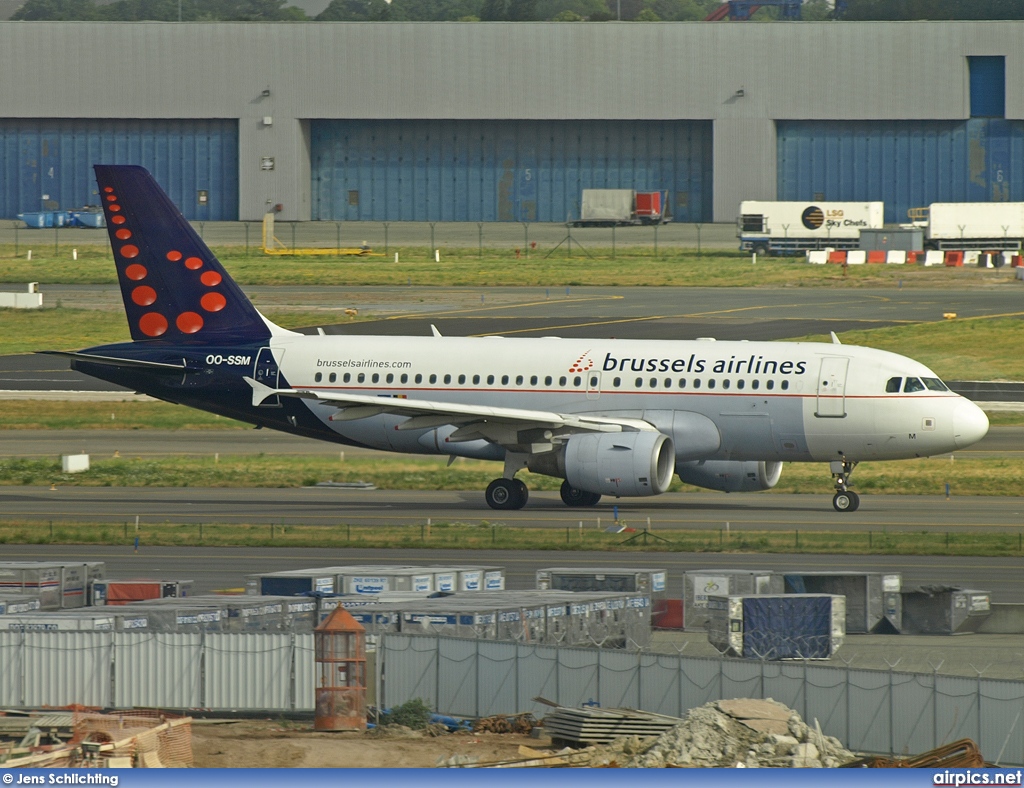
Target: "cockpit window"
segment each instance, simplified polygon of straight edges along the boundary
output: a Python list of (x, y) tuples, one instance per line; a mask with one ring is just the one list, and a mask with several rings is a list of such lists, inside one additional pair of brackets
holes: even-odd
[(922, 379), (928, 390), (935, 391), (949, 391), (948, 387), (939, 379), (926, 377)]
[(893, 377), (888, 380), (885, 389), (887, 393), (897, 393), (901, 390), (902, 378), (900, 377)]
[(926, 390), (924, 385), (917, 377), (908, 377), (903, 389), (904, 393), (916, 392)]

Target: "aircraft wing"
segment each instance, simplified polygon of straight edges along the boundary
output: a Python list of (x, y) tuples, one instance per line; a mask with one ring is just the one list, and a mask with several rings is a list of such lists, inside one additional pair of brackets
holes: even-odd
[(286, 396), (315, 400), (333, 405), (340, 410), (331, 420), (345, 421), (385, 414), (408, 416), (409, 420), (398, 425), (398, 430), (425, 429), (454, 424), (459, 429), (449, 437), (450, 441), (473, 440), (481, 438), (504, 445), (521, 444), (519, 431), (538, 429), (566, 435), (581, 432), (630, 432), (655, 430), (654, 425), (642, 420), (559, 413), (548, 411), (475, 405), (405, 398), (351, 394), (308, 389), (274, 389), (247, 377), (246, 381), (253, 389), (253, 404), (258, 405), (270, 396)]

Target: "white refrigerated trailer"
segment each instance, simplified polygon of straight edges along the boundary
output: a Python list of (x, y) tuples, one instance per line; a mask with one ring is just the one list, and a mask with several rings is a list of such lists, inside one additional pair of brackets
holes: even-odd
[(933, 203), (928, 207), (925, 241), (926, 248), (941, 250), (973, 249), (978, 250), (1019, 250), (1024, 242), (1024, 202), (992, 202), (988, 203)]
[(737, 221), (740, 250), (764, 254), (795, 254), (810, 250), (830, 248), (837, 249), (858, 249), (860, 230), (883, 228), (884, 203), (772, 201), (743, 201), (740, 206), (740, 214)]

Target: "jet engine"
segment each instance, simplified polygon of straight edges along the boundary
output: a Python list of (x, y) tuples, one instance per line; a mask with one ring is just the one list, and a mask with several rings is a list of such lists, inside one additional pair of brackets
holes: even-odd
[(655, 431), (607, 433), (573, 435), (567, 442), (564, 457), (565, 479), (576, 489), (598, 494), (627, 497), (656, 495), (663, 493), (669, 488), (675, 463), (675, 449), (670, 437)]
[(780, 479), (782, 468), (782, 462), (758, 461), (697, 461), (678, 464), (676, 470), (681, 480), (685, 483), (705, 488), (726, 492), (746, 492), (761, 491), (773, 488)]

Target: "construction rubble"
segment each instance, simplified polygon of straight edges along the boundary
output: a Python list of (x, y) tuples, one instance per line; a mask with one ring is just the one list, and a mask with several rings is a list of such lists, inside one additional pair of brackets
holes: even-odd
[(524, 759), (488, 765), (505, 767), (528, 766), (620, 767), (629, 768), (701, 767), (778, 768), (834, 768), (855, 760), (856, 755), (844, 748), (838, 739), (823, 735), (819, 726), (806, 724), (797, 712), (774, 700), (734, 699), (712, 702), (691, 710), (682, 721), (657, 736), (642, 737), (635, 735), (621, 736), (608, 743), (580, 749), (566, 748), (556, 753), (520, 748)]

